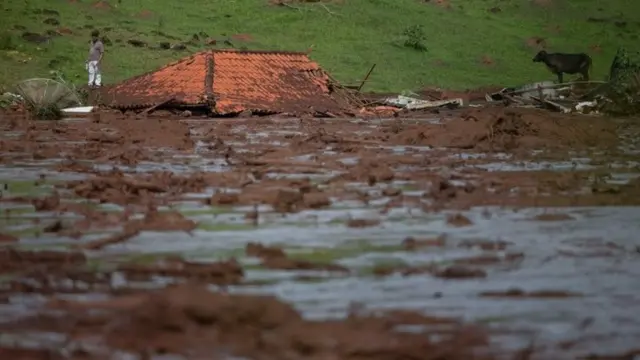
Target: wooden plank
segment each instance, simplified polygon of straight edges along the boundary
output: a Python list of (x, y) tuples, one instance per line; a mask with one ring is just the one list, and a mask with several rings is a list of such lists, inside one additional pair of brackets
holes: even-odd
[(170, 97), (170, 98), (150, 107), (141, 112), (141, 114), (147, 114), (153, 111), (159, 107), (164, 105), (176, 99), (174, 98), (176, 97)]

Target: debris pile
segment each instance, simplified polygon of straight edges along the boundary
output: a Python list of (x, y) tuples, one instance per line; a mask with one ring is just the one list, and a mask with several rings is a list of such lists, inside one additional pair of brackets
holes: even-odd
[(587, 101), (584, 96), (579, 93), (585, 87), (592, 87), (594, 82), (578, 82), (562, 84), (556, 84), (551, 81), (543, 81), (518, 87), (504, 88), (499, 91), (486, 94), (484, 101), (471, 103), (462, 97), (449, 97), (444, 94), (440, 100), (424, 100), (417, 97), (400, 95), (393, 97), (388, 97), (368, 104), (368, 107), (362, 109), (360, 114), (395, 115), (404, 112), (416, 113), (421, 111), (434, 112), (441, 108), (450, 109), (466, 106), (473, 107), (488, 106), (496, 104), (511, 106), (536, 108), (543, 108), (557, 112), (570, 113), (578, 112), (583, 113), (590, 113), (597, 110), (598, 102), (594, 100)]
[(602, 82), (592, 82), (581, 81), (570, 83), (557, 84), (551, 81), (536, 82), (538, 83), (529, 84), (516, 88), (505, 88), (497, 92), (486, 95), (486, 101), (489, 103), (501, 102), (507, 105), (544, 108), (548, 110), (565, 113), (581, 113), (585, 114), (597, 112), (598, 106), (598, 102), (594, 99), (584, 94), (586, 88), (587, 91), (594, 89), (594, 85), (602, 84)]
[[(552, 81), (542, 81), (515, 87), (508, 87), (492, 92), (487, 92), (481, 102), (472, 95), (478, 91), (471, 91), (447, 94), (447, 91), (431, 90), (410, 96), (400, 95), (393, 97), (388, 97), (369, 102), (359, 111), (363, 115), (394, 116), (407, 112), (415, 113), (420, 111), (437, 112), (440, 107), (450, 109), (463, 106), (475, 107), (499, 104), (515, 107), (530, 107), (541, 108), (555, 112), (591, 114), (605, 113), (613, 115), (630, 115), (640, 113), (640, 53), (631, 53), (621, 47), (613, 60), (608, 81), (577, 81), (557, 84)], [(421, 98), (432, 98), (427, 100)]]
[(441, 108), (445, 108), (452, 109), (466, 105), (464, 99), (458, 98), (431, 100), (424, 100), (413, 96), (399, 95), (396, 96), (366, 101), (364, 106), (360, 109), (360, 116), (376, 115), (383, 116), (398, 116), (399, 113), (408, 112), (414, 113), (422, 111), (432, 111)]

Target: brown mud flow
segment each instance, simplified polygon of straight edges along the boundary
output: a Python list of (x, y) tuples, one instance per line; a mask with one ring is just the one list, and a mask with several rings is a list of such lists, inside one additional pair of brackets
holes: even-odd
[(554, 114), (533, 109), (489, 107), (389, 119), (319, 119), (264, 117), (224, 119), (182, 118), (160, 111), (148, 116), (103, 111), (88, 119), (39, 122), (20, 112), (0, 113), (0, 357), (10, 359), (110, 359), (114, 357), (197, 359), (632, 359), (638, 352), (640, 290), (634, 285), (638, 278), (640, 195), (640, 121)]

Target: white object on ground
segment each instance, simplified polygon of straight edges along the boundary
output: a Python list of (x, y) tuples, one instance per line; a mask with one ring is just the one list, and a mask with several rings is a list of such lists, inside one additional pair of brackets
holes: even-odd
[(394, 98), (388, 98), (383, 101), (389, 105), (393, 105), (401, 107), (408, 109), (413, 110), (428, 108), (438, 107), (450, 104), (456, 104), (459, 106), (463, 106), (463, 99), (458, 98), (454, 99), (441, 100), (437, 101), (432, 101), (424, 100), (400, 95)]
[(85, 106), (81, 107), (73, 107), (60, 110), (65, 114), (86, 114), (92, 112), (94, 108), (93, 106)]

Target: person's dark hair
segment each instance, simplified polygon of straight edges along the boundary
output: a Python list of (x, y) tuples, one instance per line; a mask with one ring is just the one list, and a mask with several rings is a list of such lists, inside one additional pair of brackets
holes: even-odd
[(98, 30), (94, 30), (91, 32), (91, 36), (94, 37), (99, 37), (100, 33)]

